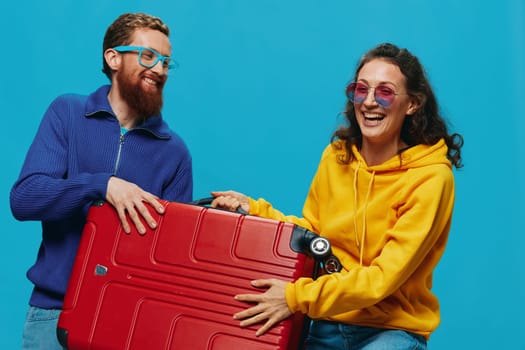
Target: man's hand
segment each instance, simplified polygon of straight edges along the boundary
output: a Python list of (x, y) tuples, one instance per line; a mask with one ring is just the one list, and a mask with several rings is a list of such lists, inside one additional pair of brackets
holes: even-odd
[(143, 190), (138, 186), (134, 184), (113, 176), (109, 179), (107, 189), (106, 200), (116, 209), (124, 230), (127, 234), (131, 232), (130, 226), (127, 219), (126, 214), (127, 213), (140, 234), (146, 234), (146, 229), (140, 219), (141, 215), (150, 228), (155, 230), (157, 223), (151, 215), (145, 203), (149, 204), (160, 214), (164, 214), (164, 208), (158, 200), (157, 196)]

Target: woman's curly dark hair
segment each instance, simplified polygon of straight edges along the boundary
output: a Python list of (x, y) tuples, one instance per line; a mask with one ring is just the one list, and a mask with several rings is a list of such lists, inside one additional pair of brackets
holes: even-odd
[[(379, 45), (368, 52), (359, 61), (355, 74), (354, 81), (356, 80), (360, 71), (365, 64), (375, 59), (383, 59), (399, 67), (402, 73), (406, 77), (407, 93), (417, 99), (420, 106), (414, 114), (406, 117), (402, 126), (401, 135), (402, 140), (409, 146), (420, 144), (433, 145), (443, 137), (448, 147), (447, 157), (456, 168), (462, 167), (461, 158), (461, 148), (463, 144), (463, 137), (458, 133), (449, 134), (445, 120), (439, 114), (437, 101), (424, 70), (417, 57), (413, 55), (406, 49), (401, 49), (391, 43), (385, 43)], [(343, 141), (346, 149), (346, 155), (341, 161), (346, 164), (354, 158), (351, 149), (351, 145), (361, 146), (362, 136), (355, 114), (353, 101), (348, 100), (344, 112), (348, 125), (339, 128), (332, 136), (332, 142), (337, 139)]]

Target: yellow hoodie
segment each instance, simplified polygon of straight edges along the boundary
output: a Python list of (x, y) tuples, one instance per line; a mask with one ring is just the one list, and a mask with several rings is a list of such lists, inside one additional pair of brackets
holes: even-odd
[(343, 266), (343, 272), (330, 275), (322, 275), (315, 281), (310, 278), (301, 278), (286, 286), (286, 300), (291, 311), (304, 313), (315, 319), (331, 320), (356, 325), (400, 329), (419, 334), (427, 338), (439, 325), (440, 320), (438, 300), (431, 291), (433, 271), (444, 251), (450, 227), (454, 201), (454, 181), (450, 163), (446, 157), (447, 147), (443, 139), (434, 145), (418, 145), (410, 148), (380, 165), (368, 166), (357, 149), (353, 148), (354, 160), (348, 165), (337, 163), (337, 156), (345, 153), (343, 149), (337, 150), (330, 144), (324, 151), (303, 208), (303, 218), (284, 215), (263, 199), (250, 199), (250, 214), (291, 222), (316, 232), (330, 240), (334, 253), (340, 260)]

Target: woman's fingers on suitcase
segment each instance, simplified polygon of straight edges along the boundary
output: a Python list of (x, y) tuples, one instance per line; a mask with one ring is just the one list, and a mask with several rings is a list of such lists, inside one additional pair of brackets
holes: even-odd
[(285, 302), (276, 304), (264, 302), (240, 312), (234, 315), (234, 319), (240, 320), (239, 327), (247, 327), (264, 322), (264, 325), (257, 329), (256, 336), (261, 336), (278, 323), (292, 315), (288, 307)]
[(249, 200), (247, 196), (241, 193), (231, 190), (226, 191), (212, 191), (211, 193), (215, 198), (210, 205), (213, 207), (218, 207), (223, 209), (227, 209), (231, 211), (236, 211), (240, 207), (247, 212), (249, 212)]
[(264, 320), (264, 318), (262, 318), (262, 312), (264, 311), (264, 307), (258, 304), (256, 305), (248, 308), (233, 315), (233, 318), (241, 321), (241, 326), (246, 326), (250, 325), (254, 323), (260, 322)]
[(266, 323), (256, 331), (256, 336), (260, 336), (264, 334), (273, 327), (292, 315), (292, 314), (286, 305), (285, 307), (281, 307), (277, 309), (274, 309), (272, 313), (270, 314)]
[(239, 326), (243, 327), (247, 327), (263, 322), (268, 322), (271, 317), (271, 313), (269, 311), (268, 305), (258, 304), (234, 315), (234, 319), (240, 320)]
[(264, 325), (256, 331), (256, 335), (259, 336), (263, 334), (276, 324), (288, 317), (292, 314), (287, 306), (285, 295), (285, 287), (288, 282), (276, 279), (263, 279), (250, 282), (252, 285), (259, 288), (268, 288), (267, 292), (256, 294), (240, 294), (235, 296), (236, 300), (257, 304), (233, 315), (235, 319), (241, 320), (240, 327), (246, 327), (266, 321)]
[(235, 211), (240, 205), (239, 201), (235, 198), (234, 197), (220, 196), (221, 197), (217, 197), (211, 202), (211, 207), (216, 208), (226, 209), (231, 211)]

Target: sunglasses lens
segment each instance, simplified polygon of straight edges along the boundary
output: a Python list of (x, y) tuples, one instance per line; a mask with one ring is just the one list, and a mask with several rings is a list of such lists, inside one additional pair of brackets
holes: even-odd
[[(346, 94), (349, 100), (355, 103), (362, 103), (366, 98), (368, 94), (370, 87), (364, 84), (360, 83), (351, 83), (346, 90)], [(380, 85), (374, 88), (374, 98), (377, 103), (382, 107), (386, 107), (390, 106), (393, 102), (395, 97), (395, 91), (389, 87)]]
[(348, 85), (346, 89), (346, 95), (349, 100), (353, 102), (354, 100), (354, 95), (356, 83), (352, 83)]
[(352, 83), (347, 87), (347, 91), (346, 91), (348, 99), (354, 103), (359, 103), (363, 102), (366, 98), (368, 92), (368, 88), (366, 85), (359, 83)]
[(366, 98), (368, 94), (369, 87), (363, 84), (357, 82), (354, 95), (354, 101), (355, 103), (359, 103), (363, 102)]
[(395, 92), (391, 88), (384, 86), (379, 86), (375, 88), (375, 99), (377, 103), (383, 107), (387, 107), (391, 105), (392, 104), (395, 97)]

